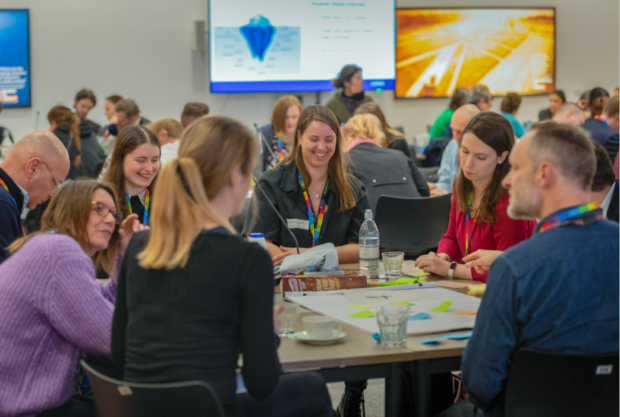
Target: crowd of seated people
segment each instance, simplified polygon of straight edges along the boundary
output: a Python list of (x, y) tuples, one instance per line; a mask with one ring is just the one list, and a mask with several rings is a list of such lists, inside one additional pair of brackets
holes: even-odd
[[(530, 346), (555, 352), (593, 354), (618, 352), (618, 133), (620, 122), (618, 99), (601, 88), (591, 89), (579, 103), (568, 102), (560, 89), (549, 94), (549, 107), (529, 129), (516, 118), (523, 97), (509, 92), (502, 100), (500, 113), (491, 112), (493, 97), (484, 85), (456, 89), (448, 107), (433, 123), (431, 137), (446, 140), (435, 183), (427, 183), (403, 133), (391, 127), (381, 107), (363, 92), (362, 68), (346, 65), (332, 82), (338, 90), (326, 105), (303, 106), (297, 96), (280, 96), (258, 138), (240, 122), (224, 116), (211, 116), (207, 103), (187, 102), (179, 118), (165, 117), (150, 123), (134, 100), (113, 94), (104, 101), (107, 124), (101, 126), (88, 118), (98, 99), (86, 88), (75, 95), (74, 110), (58, 104), (48, 111), (49, 130), (37, 130), (21, 138), (0, 164), (0, 354), (0, 405), (0, 416), (96, 416), (92, 398), (75, 390), (75, 372), (84, 356), (104, 359), (118, 378), (143, 384), (203, 380), (212, 385), (228, 416), (334, 416), (324, 377), (314, 373), (282, 374), (279, 361), (277, 329), (282, 308), (274, 308), (273, 269), (288, 257), (328, 242), (335, 246), (340, 264), (359, 262), (359, 233), (366, 209), (374, 210), (381, 195), (423, 199), (453, 193), (448, 227), (436, 249), (415, 259), (417, 268), (444, 278), (471, 279), (488, 283), (472, 339), (463, 356), (464, 385), (470, 399), (450, 408), (442, 401), (432, 409), (452, 415), (485, 415), (500, 406), (510, 359), (518, 347)], [(349, 381), (336, 412), (341, 417), (359, 416), (367, 381)], [(583, 338), (584, 326), (574, 326), (577, 303), (591, 304), (598, 297), (605, 301), (588, 316), (594, 324)], [(247, 212), (242, 234), (236, 233), (229, 220), (240, 215), (255, 181), (254, 209)], [(578, 291), (575, 270), (601, 280), (589, 293)], [(245, 240), (253, 232), (263, 233), (268, 251)], [(247, 393), (236, 394), (238, 356)], [(22, 220), (27, 210), (38, 211), (35, 228)], [(450, 382), (432, 386), (451, 397)], [(534, 300), (521, 299), (526, 292), (544, 294)], [(587, 251), (577, 258), (565, 245)], [(288, 221), (288, 231), (277, 214)]]

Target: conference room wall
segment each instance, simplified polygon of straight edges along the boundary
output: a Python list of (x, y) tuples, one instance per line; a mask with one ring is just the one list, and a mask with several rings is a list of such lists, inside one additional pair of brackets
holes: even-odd
[[(72, 107), (74, 93), (84, 87), (93, 89), (100, 100), (91, 113), (91, 119), (104, 124), (103, 107), (104, 96), (116, 93), (135, 99), (140, 105), (143, 115), (154, 120), (165, 117), (178, 117), (186, 101), (203, 101), (209, 104), (213, 114), (225, 114), (236, 118), (249, 125), (266, 123), (269, 119), (271, 108), (281, 94), (209, 94), (208, 53), (191, 51), (192, 21), (207, 18), (207, 0), (177, 0), (173, 2), (160, 0), (3, 0), (1, 8), (31, 8), (32, 109), (5, 109), (0, 116), (0, 125), (8, 126), (18, 138), (34, 129), (36, 116), (40, 112), (38, 127), (47, 129), (46, 113), (54, 105), (60, 103)], [(617, 0), (565, 0), (511, 1), (483, 0), (466, 2), (457, 0), (397, 0), (397, 7), (500, 6), (557, 6), (557, 86), (565, 90), (569, 99), (574, 101), (584, 89), (598, 85), (611, 89), (618, 85), (619, 63), (619, 6)], [(369, 93), (384, 109), (391, 124), (405, 126), (407, 137), (423, 131), (447, 105), (447, 99), (396, 100), (392, 91)], [(517, 118), (524, 120), (535, 120), (538, 111), (546, 106), (546, 97), (525, 97)], [(317, 99), (315, 93), (302, 93), (304, 104), (313, 104)], [(326, 102), (332, 93), (321, 93), (320, 102)], [(493, 110), (499, 110), (499, 100), (495, 100)]]

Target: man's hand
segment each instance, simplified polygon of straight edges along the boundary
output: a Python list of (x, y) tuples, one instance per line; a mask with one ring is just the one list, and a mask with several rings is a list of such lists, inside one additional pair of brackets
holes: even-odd
[(431, 197), (435, 196), (439, 196), (448, 194), (448, 191), (441, 189), (437, 188), (433, 188), (430, 193)]

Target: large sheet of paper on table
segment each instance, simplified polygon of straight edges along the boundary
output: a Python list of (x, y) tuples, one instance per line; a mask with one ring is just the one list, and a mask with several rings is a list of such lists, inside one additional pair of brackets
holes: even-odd
[[(345, 307), (354, 304), (362, 304), (370, 306), (366, 309), (375, 313), (379, 310), (380, 306), (394, 302), (410, 301), (415, 304), (409, 308), (412, 314), (424, 312), (431, 314), (430, 319), (408, 321), (407, 335), (417, 335), (435, 333), (465, 329), (472, 329), (475, 323), (476, 315), (461, 315), (453, 314), (464, 311), (471, 312), (477, 311), (481, 300), (477, 298), (442, 288), (434, 288), (411, 290), (402, 290), (403, 295), (387, 301), (377, 297), (373, 303), (370, 298), (355, 296), (347, 298), (347, 293), (354, 292), (368, 294), (372, 291), (376, 291), (378, 296), (385, 291), (381, 288), (375, 289), (337, 291), (331, 291), (322, 296), (317, 293), (306, 296), (301, 293), (287, 293), (286, 298), (318, 313), (333, 317), (343, 322), (373, 334), (379, 331), (376, 317), (364, 318), (354, 318), (349, 316), (361, 310)], [(441, 313), (431, 311), (445, 301), (453, 301), (448, 311)], [(408, 298), (405, 293), (417, 293)], [(401, 291), (389, 291), (399, 294)]]

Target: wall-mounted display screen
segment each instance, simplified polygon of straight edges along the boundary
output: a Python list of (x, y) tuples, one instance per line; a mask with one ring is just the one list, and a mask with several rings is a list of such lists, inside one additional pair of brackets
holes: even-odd
[(3, 107), (31, 107), (30, 63), (29, 38), (29, 10), (14, 10), (0, 9), (0, 101)]
[(545, 94), (555, 90), (555, 8), (465, 8), (459, 9), (396, 9), (397, 31), (396, 60), (396, 97), (403, 98), (434, 97), (450, 97), (457, 87), (469, 88), (478, 84), (485, 84), (494, 95), (504, 95), (509, 92), (516, 92), (523, 95)]
[(210, 46), (210, 70), (211, 92), (218, 93), (249, 92), (324, 91), (334, 90), (331, 81), (346, 64), (354, 64), (363, 68), (364, 89), (394, 89), (395, 0), (371, 0), (336, 2), (332, 1), (292, 0), (210, 0), (209, 24)]

